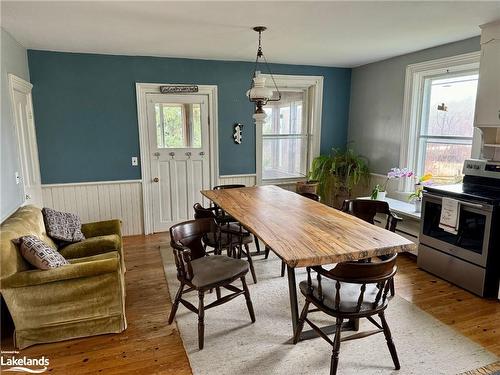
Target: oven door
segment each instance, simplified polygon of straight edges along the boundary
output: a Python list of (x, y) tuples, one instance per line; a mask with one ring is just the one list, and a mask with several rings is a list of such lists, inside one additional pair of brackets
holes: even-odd
[(459, 228), (457, 234), (453, 234), (445, 231), (439, 227), (441, 212), (442, 197), (435, 194), (425, 193), (423, 198), (422, 207), (422, 218), (420, 234), (420, 242), (423, 244), (481, 266), (485, 268), (487, 260), (493, 207), (491, 205), (480, 203), (475, 203), (459, 200), (460, 206)]

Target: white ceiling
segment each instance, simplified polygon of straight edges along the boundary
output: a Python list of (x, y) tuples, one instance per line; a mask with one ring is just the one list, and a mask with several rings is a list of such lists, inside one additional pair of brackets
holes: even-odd
[(263, 35), (263, 48), (269, 62), (331, 66), (356, 66), (402, 54), (479, 35), (480, 25), (500, 18), (500, 2), (414, 2), (410, 1), (390, 2), (285, 2), (156, 2), (150, 1), (134, 2), (114, 1), (58, 2), (38, 1), (32, 2), (2, 1), (2, 26), (27, 48), (60, 51), (198, 58), (252, 61), (255, 55), (257, 34), (250, 29), (256, 25), (266, 25), (269, 29)]

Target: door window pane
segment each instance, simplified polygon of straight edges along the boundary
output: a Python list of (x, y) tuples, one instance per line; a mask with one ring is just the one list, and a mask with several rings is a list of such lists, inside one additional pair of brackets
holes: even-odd
[(263, 138), (263, 166), (262, 175), (263, 179), (298, 178), (306, 176), (306, 154), (307, 139), (304, 137), (277, 137), (273, 138)]
[(470, 158), (471, 152), (471, 144), (457, 144), (428, 142), (424, 142), (423, 146), (425, 158), (424, 161), (424, 169), (426, 173), (431, 173), (433, 182), (440, 184), (450, 184), (460, 182), (462, 179), (462, 173), (463, 163), (465, 159)]
[(157, 148), (202, 148), (201, 137), (201, 104), (162, 103), (157, 103), (155, 106), (155, 111), (157, 135)]

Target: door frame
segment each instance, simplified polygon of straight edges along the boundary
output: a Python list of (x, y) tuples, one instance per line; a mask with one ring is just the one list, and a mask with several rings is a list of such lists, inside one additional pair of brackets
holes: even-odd
[[(149, 135), (147, 117), (147, 102), (146, 98), (147, 94), (161, 94), (160, 90), (160, 86), (177, 86), (186, 84), (175, 84), (169, 83), (165, 84), (153, 83), (136, 83), (136, 91), (138, 123), (140, 150), (140, 163), (142, 184), (143, 210), (144, 234), (153, 234), (152, 190), (152, 182), (150, 156)], [(208, 114), (209, 138), (210, 176), (210, 185), (214, 186), (218, 178), (218, 118), (217, 85), (197, 85), (199, 90), (197, 94), (208, 95)]]
[[(32, 91), (33, 85), (29, 82), (13, 74), (8, 74), (9, 88), (9, 92), (11, 104), (12, 119), (15, 126), (15, 132), (17, 140), (17, 145), (19, 152), (19, 159), (21, 171), (21, 182), (23, 189), (22, 205), (26, 205), (28, 202), (26, 187), (26, 182), (29, 181), (31, 185), (39, 185), (39, 201), (32, 203), (42, 205), (43, 201), (41, 186), (41, 176), (35, 125), (34, 120), (34, 115), (32, 97)], [(27, 115), (28, 119), (28, 134), (24, 134), (24, 129), (21, 129), (17, 119), (17, 110), (14, 98), (15, 90), (27, 96), (29, 111)], [(30, 150), (26, 150), (23, 141), (23, 137), (28, 137), (30, 146)]]

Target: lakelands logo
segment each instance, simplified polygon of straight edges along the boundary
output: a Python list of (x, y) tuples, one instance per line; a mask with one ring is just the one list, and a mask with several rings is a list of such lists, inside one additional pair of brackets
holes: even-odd
[(17, 351), (9, 352), (2, 351), (0, 358), (0, 364), (2, 367), (1, 372), (22, 372), (38, 374), (47, 371), (49, 364), (49, 359), (44, 356), (37, 358), (32, 358), (24, 356), (22, 357), (16, 357)]

